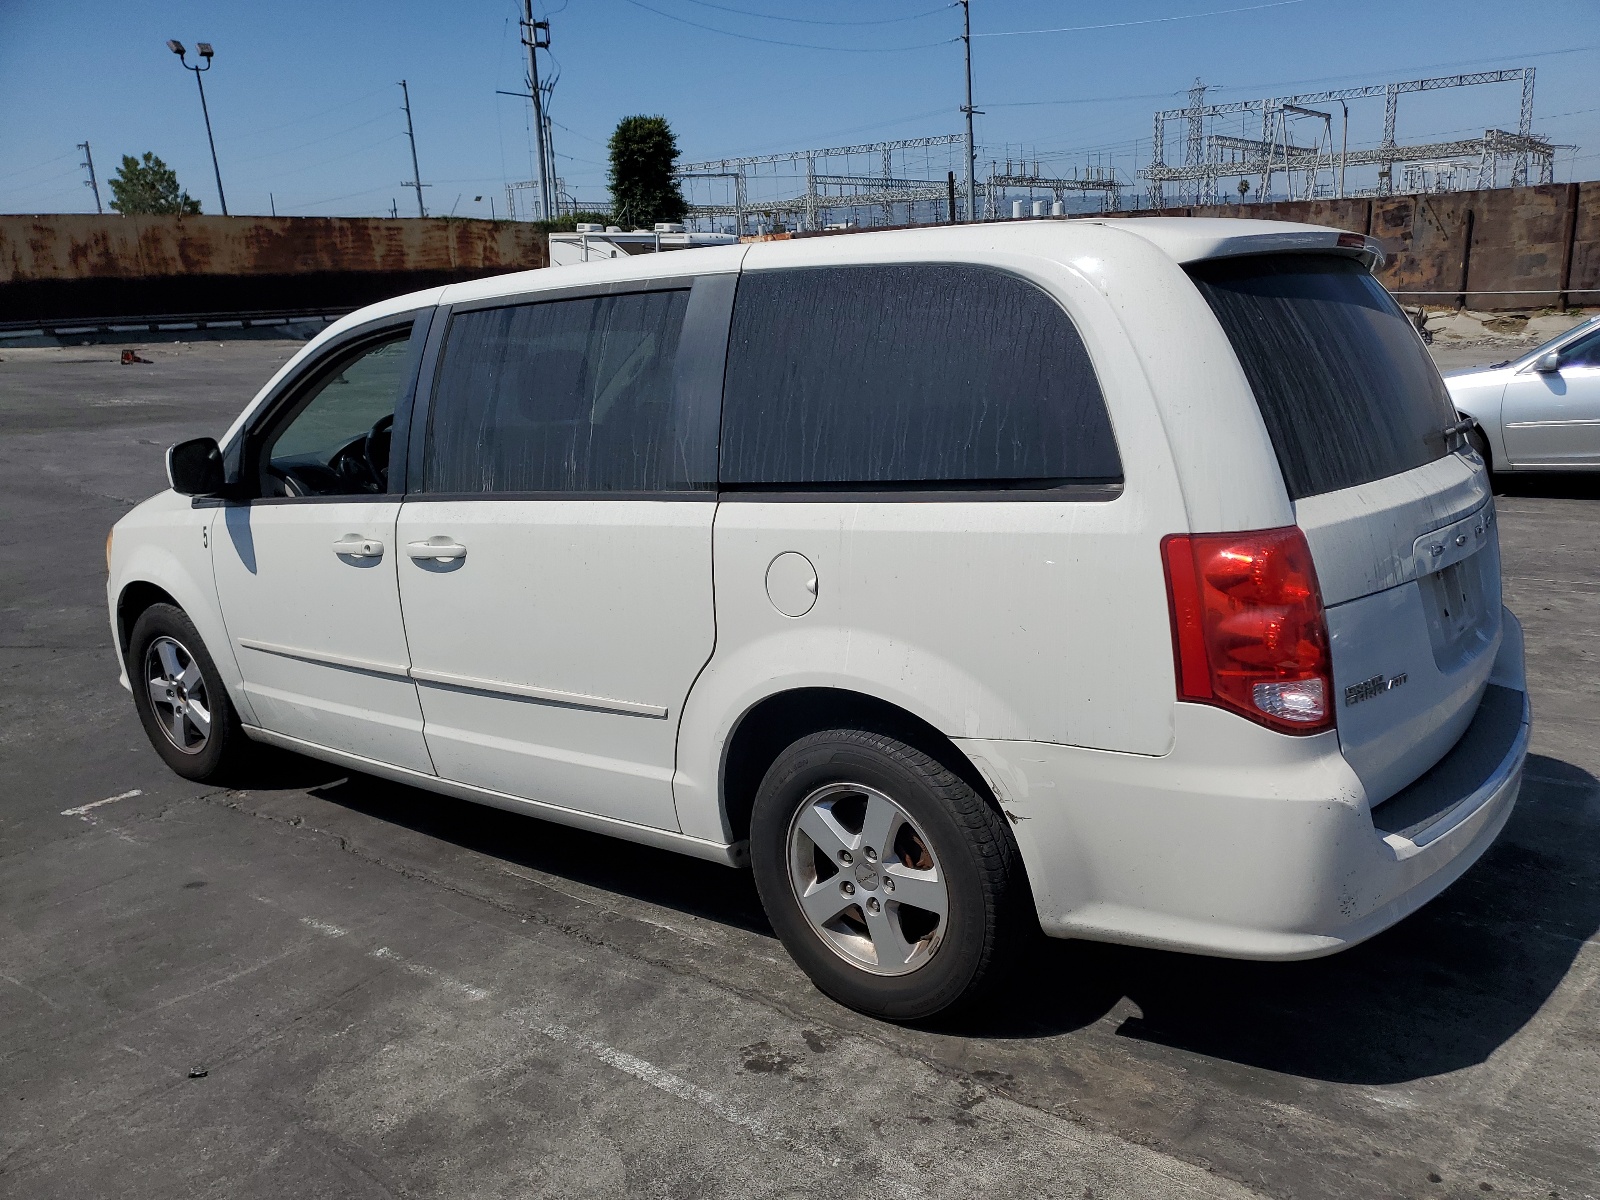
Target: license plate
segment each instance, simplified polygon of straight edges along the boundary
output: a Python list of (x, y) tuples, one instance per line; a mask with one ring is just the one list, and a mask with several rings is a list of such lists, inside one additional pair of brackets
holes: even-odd
[(1470, 630), (1477, 626), (1483, 614), (1482, 573), (1472, 558), (1451, 565), (1433, 575), (1437, 592), (1437, 610), (1445, 643), (1453, 643)]

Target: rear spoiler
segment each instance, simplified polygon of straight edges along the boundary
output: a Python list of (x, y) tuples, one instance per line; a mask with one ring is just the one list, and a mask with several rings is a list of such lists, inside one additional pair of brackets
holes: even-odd
[(1387, 259), (1377, 239), (1358, 233), (1315, 225), (1230, 218), (1178, 218), (1133, 218), (1118, 222), (1117, 227), (1145, 238), (1182, 265), (1214, 258), (1290, 252), (1330, 252), (1360, 258), (1371, 272), (1382, 268)]
[(1178, 260), (1186, 263), (1206, 259), (1274, 253), (1320, 251), (1361, 258), (1369, 271), (1375, 272), (1384, 266), (1386, 257), (1380, 243), (1375, 239), (1358, 233), (1310, 227), (1266, 234), (1253, 234), (1220, 240), (1207, 248), (1209, 252), (1192, 255)]

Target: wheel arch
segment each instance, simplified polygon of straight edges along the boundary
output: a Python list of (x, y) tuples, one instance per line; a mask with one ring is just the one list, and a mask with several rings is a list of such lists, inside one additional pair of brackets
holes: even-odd
[(1486, 469), (1492, 474), (1499, 469), (1496, 464), (1496, 451), (1487, 431), (1480, 420), (1472, 416), (1472, 424), (1470, 432), (1476, 434), (1482, 444), (1482, 456), (1484, 460)]
[(1491, 390), (1480, 387), (1460, 390), (1448, 387), (1451, 402), (1460, 418), (1472, 422), (1470, 430), (1479, 436), (1490, 452), (1486, 464), (1492, 473), (1502, 471), (1507, 458), (1503, 441), (1504, 430), (1500, 420), (1505, 386), (1502, 382)]
[(212, 574), (208, 536), (193, 536), (208, 531), (211, 515), (203, 513), (200, 531), (180, 524), (183, 513), (155, 512), (139, 523), (119, 523), (113, 545), (111, 573), (106, 592), (109, 625), (122, 669), (124, 687), (129, 685), (126, 668), (132, 633), (139, 616), (155, 603), (168, 603), (182, 610), (196, 628), (243, 723), (256, 723), (222, 615)]
[(118, 595), (116, 606), (116, 625), (118, 649), (125, 658), (129, 650), (132, 630), (140, 615), (155, 604), (166, 603), (182, 609), (182, 605), (165, 589), (149, 581), (140, 579), (126, 583)]
[(787, 689), (763, 697), (744, 712), (735, 723), (723, 747), (719, 793), (724, 818), (735, 842), (747, 839), (754, 798), (768, 767), (784, 748), (808, 734), (831, 728), (863, 729), (894, 737), (929, 755), (969, 785), (986, 803), (1005, 816), (996, 796), (975, 764), (949, 737), (926, 720), (890, 701), (851, 689), (813, 686)]

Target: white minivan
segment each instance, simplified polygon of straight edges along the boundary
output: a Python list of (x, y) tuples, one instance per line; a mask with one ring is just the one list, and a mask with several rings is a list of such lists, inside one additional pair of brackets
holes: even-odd
[(1530, 729), (1519, 624), (1503, 607), (1489, 476), (1415, 331), (1371, 273), (1379, 251), (1364, 237), (1305, 225), (1177, 218), (1019, 222), (813, 238), (633, 257), (457, 284), (371, 306), (334, 324), (281, 369), (225, 434), (172, 447), (167, 490), (123, 517), (109, 542), (108, 604), (125, 680), (158, 753), (188, 779), (238, 778), (254, 740), (406, 784), (752, 869), (773, 929), (819, 987), (849, 1006), (899, 1020), (973, 1004), (1044, 933), (1249, 959), (1305, 959), (1346, 948), (1392, 925), (1461, 876), (1503, 828), (1518, 792)]

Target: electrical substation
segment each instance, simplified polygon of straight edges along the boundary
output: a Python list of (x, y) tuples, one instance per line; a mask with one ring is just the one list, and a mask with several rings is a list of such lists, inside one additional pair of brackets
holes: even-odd
[[(1572, 150), (1534, 132), (1534, 67), (1522, 67), (1208, 104), (1208, 86), (1196, 79), (1184, 106), (1155, 112), (1150, 141), (1135, 149), (1132, 167), (1108, 161), (1103, 151), (1073, 162), (1023, 146), (977, 146), (970, 190), (962, 133), (689, 162), (676, 169), (692, 229), (741, 235), (940, 223), (960, 219), (991, 220), (1203, 205), (1451, 192), (1552, 182), (1557, 151)], [(1401, 98), (1431, 91), (1509, 84), (1506, 127), (1486, 127), (1480, 135), (1447, 141), (1408, 142), (1401, 139)], [(546, 211), (557, 217), (597, 207), (576, 199), (551, 169), (547, 185), (533, 179), (507, 185), (507, 210), (513, 219), (536, 219)], [(1382, 105), (1381, 133), (1351, 141), (1351, 118), (1374, 117)], [(547, 207), (538, 198), (546, 185), (552, 196)]]

